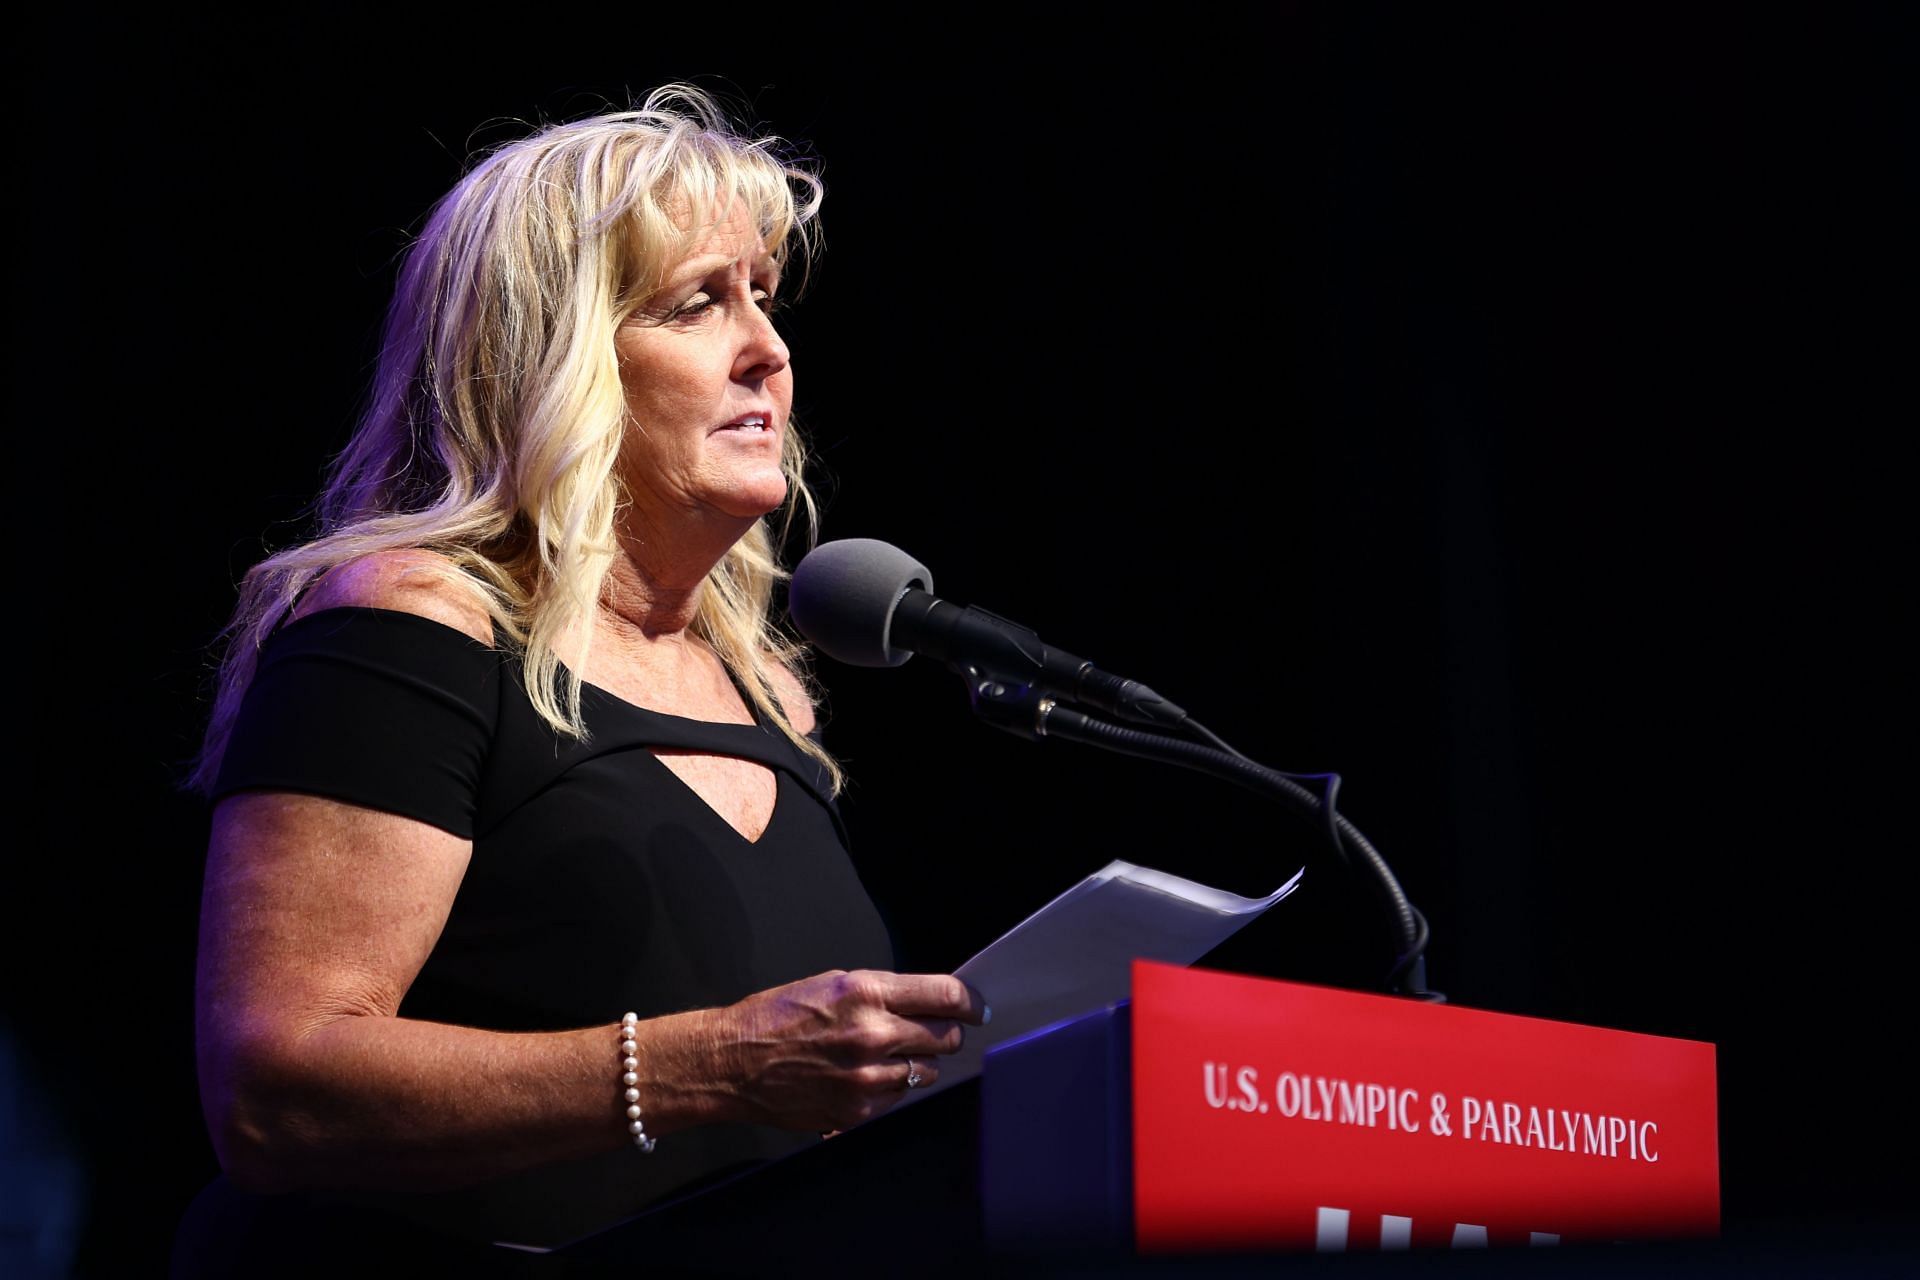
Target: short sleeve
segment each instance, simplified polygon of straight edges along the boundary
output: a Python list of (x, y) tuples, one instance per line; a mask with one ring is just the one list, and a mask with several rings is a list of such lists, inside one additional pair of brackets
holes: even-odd
[(233, 727), (213, 793), (215, 799), (248, 789), (285, 790), (325, 796), (419, 820), (465, 838), (473, 838), (479, 784), (499, 716), (499, 688), (506, 656), (439, 622), (400, 611), (356, 607), (323, 610), (289, 623), (269, 637)]

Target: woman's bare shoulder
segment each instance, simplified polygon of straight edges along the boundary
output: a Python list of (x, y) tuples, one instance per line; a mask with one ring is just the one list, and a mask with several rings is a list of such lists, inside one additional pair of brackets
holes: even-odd
[(470, 591), (447, 577), (453, 562), (432, 551), (407, 548), (372, 553), (341, 564), (323, 574), (305, 591), (292, 614), (296, 618), (336, 607), (368, 607), (411, 613), (453, 628), (484, 644), (493, 643), (492, 616)]

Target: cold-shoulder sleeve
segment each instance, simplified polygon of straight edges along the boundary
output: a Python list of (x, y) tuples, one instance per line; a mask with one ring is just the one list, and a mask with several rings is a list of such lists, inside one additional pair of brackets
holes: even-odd
[(337, 608), (317, 612), (285, 625), (268, 639), (236, 720), (213, 793), (215, 800), (243, 789), (285, 790), (320, 795), (416, 819), (469, 839), (474, 835), (477, 791), (499, 716), (499, 691), (505, 655), (444, 624), (404, 612), (366, 608)]

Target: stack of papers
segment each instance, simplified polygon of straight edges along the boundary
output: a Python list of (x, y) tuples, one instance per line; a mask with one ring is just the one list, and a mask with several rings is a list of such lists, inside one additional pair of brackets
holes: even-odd
[(1131, 965), (1135, 957), (1181, 965), (1192, 964), (1296, 889), (1302, 870), (1265, 898), (1248, 898), (1117, 859), (1067, 890), (957, 969), (954, 974), (981, 993), (992, 1011), (991, 1023), (966, 1029), (966, 1043), (959, 1053), (938, 1058), (939, 1082), (906, 1095), (902, 1106), (979, 1075), (985, 1054), (992, 1046), (1130, 997)]

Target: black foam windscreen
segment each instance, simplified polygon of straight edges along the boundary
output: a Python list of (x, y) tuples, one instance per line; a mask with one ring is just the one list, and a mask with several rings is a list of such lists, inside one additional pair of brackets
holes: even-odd
[(890, 642), (894, 610), (903, 594), (911, 588), (933, 593), (931, 571), (903, 551), (881, 540), (857, 538), (823, 543), (805, 556), (793, 571), (789, 593), (789, 613), (797, 629), (815, 647), (832, 658), (853, 666), (901, 666), (912, 651), (894, 648)]

